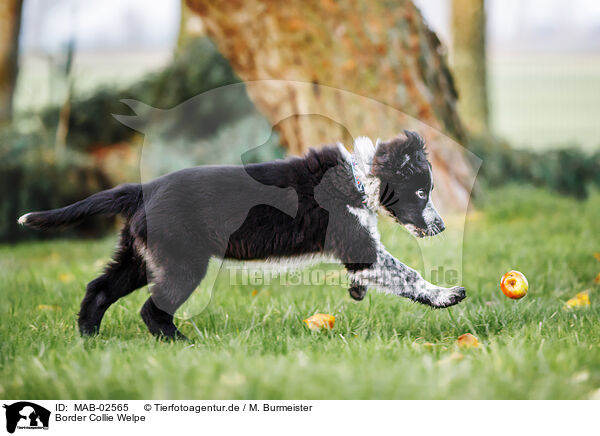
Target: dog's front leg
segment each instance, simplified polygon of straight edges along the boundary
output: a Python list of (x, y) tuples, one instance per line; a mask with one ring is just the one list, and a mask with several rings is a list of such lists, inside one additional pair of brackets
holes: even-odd
[(445, 288), (434, 285), (426, 281), (418, 272), (399, 261), (381, 247), (377, 251), (377, 261), (367, 268), (348, 272), (353, 283), (367, 287), (373, 287), (381, 291), (398, 295), (437, 308), (449, 307), (462, 301), (465, 297), (465, 289), (461, 287)]
[(350, 284), (350, 286), (348, 290), (350, 295), (354, 300), (359, 301), (363, 300), (366, 295), (367, 291), (367, 287), (354, 281)]

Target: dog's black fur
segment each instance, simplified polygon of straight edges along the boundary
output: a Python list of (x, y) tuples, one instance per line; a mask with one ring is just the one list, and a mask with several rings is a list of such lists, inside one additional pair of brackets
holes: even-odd
[[(339, 259), (346, 267), (352, 279), (350, 294), (356, 300), (363, 299), (368, 286), (375, 286), (435, 307), (447, 307), (464, 299), (464, 288), (444, 289), (427, 283), (414, 271), (399, 262), (385, 251), (372, 224), (375, 209), (388, 213), (418, 236), (432, 235), (443, 230), (443, 223), (430, 201), (432, 185), (431, 170), (421, 138), (416, 133), (406, 132), (406, 137), (379, 144), (370, 158), (371, 172), (361, 175), (371, 183), (364, 196), (356, 187), (351, 163), (346, 152), (338, 146), (309, 151), (305, 157), (243, 166), (196, 167), (172, 173), (145, 184), (128, 184), (95, 194), (70, 206), (50, 211), (29, 213), (20, 218), (19, 223), (38, 229), (66, 226), (95, 214), (120, 214), (125, 220), (117, 253), (103, 274), (88, 284), (79, 315), (79, 327), (82, 334), (96, 334), (106, 309), (120, 298), (153, 281), (152, 295), (143, 306), (141, 315), (152, 334), (174, 338), (183, 337), (173, 323), (173, 314), (203, 279), (210, 257), (241, 260), (268, 259), (323, 254)], [(392, 273), (394, 281), (380, 277), (382, 272)], [(420, 190), (427, 194), (424, 199), (414, 193)]]

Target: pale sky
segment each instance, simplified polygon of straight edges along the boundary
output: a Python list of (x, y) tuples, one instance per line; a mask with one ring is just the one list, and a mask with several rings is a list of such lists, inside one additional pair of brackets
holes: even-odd
[[(178, 26), (180, 0), (149, 1), (145, 0), (55, 0), (25, 0), (22, 34), (22, 46), (25, 50), (58, 51), (74, 34), (78, 50), (95, 50), (168, 49), (174, 44)], [(491, 49), (507, 50), (560, 51), (600, 51), (600, 0), (487, 0), (488, 22), (488, 42)], [(415, 0), (431, 25), (444, 41), (448, 43), (449, 33), (448, 16), (451, 0)]]
[[(596, 0), (486, 0), (488, 47), (493, 50), (510, 51), (522, 50), (551, 52), (556, 51), (600, 51), (600, 1)], [(430, 24), (439, 36), (447, 43), (450, 37), (449, 18), (451, 0), (415, 0)]]

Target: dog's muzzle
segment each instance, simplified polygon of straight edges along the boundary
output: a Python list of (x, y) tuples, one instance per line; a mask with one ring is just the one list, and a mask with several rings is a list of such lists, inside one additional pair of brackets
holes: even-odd
[(425, 236), (433, 236), (438, 234), (444, 231), (445, 229), (445, 225), (441, 217), (436, 218), (434, 222), (429, 225), (426, 231), (427, 235)]
[(425, 229), (417, 227), (411, 224), (405, 225), (405, 229), (406, 228), (415, 236), (419, 238), (423, 238), (429, 236), (429, 237), (437, 235), (445, 230), (445, 225), (441, 219), (433, 223), (426, 228)]
[(430, 199), (423, 211), (423, 219), (426, 225), (426, 229), (419, 229), (423, 235), (419, 237), (429, 236), (433, 236), (438, 234), (445, 230), (445, 225), (441, 217), (435, 208), (431, 200)]

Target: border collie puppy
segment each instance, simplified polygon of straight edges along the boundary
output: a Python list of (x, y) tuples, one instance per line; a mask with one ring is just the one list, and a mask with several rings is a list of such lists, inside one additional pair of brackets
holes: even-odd
[(141, 315), (151, 333), (170, 338), (184, 338), (173, 322), (173, 315), (205, 277), (210, 257), (240, 260), (276, 260), (324, 255), (344, 264), (351, 280), (350, 296), (361, 301), (370, 287), (438, 308), (450, 307), (466, 297), (463, 287), (444, 288), (428, 283), (419, 273), (405, 265), (388, 253), (381, 242), (377, 228), (377, 212), (388, 214), (418, 237), (432, 236), (444, 230), (444, 225), (431, 200), (433, 185), (431, 166), (427, 159), (423, 141), (417, 133), (405, 131), (405, 135), (374, 146), (367, 137), (356, 138), (352, 155), (340, 144), (309, 151), (304, 157), (240, 166), (207, 166), (191, 168), (171, 173), (144, 184), (128, 184), (94, 194), (88, 198), (60, 209), (29, 213), (18, 219), (20, 224), (39, 229), (66, 226), (96, 214), (121, 215), (125, 221), (116, 255), (102, 275), (89, 283), (79, 313), (79, 330), (84, 335), (97, 333), (105, 310), (120, 298), (152, 282), (151, 295), (142, 308)]

